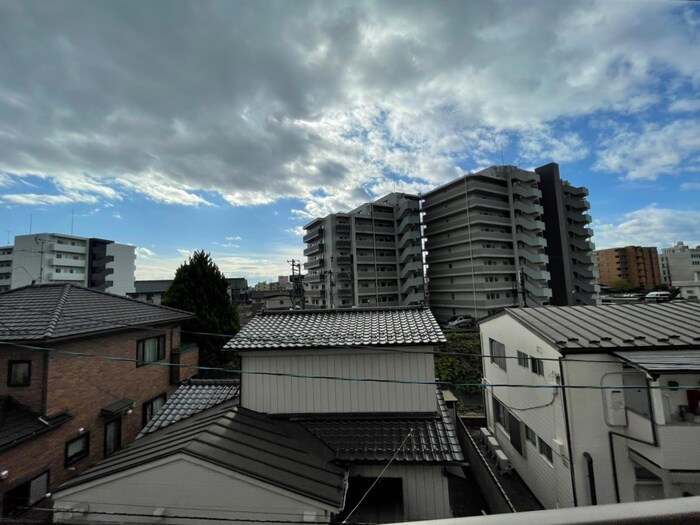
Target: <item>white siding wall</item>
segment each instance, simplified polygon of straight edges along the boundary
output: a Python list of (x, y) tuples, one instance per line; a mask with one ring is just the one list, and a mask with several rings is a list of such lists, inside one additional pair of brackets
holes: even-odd
[(106, 254), (114, 256), (114, 261), (107, 263), (107, 268), (114, 268), (114, 273), (107, 277), (112, 281), (113, 285), (105, 290), (108, 292), (120, 295), (126, 295), (126, 293), (134, 291), (135, 271), (135, 246), (116, 243), (111, 243), (106, 246)]
[[(519, 474), (546, 508), (567, 507), (573, 506), (573, 500), (563, 409), (562, 395), (554, 389), (544, 388), (514, 388), (491, 386), (486, 389), (486, 405), (489, 428), (494, 432), (502, 448)], [(543, 361), (544, 377), (533, 373), (530, 368), (519, 366), (516, 358), (518, 350), (536, 358), (557, 358), (561, 355), (553, 348), (509, 317), (504, 315), (481, 325), (482, 346), (485, 355), (490, 353), (489, 338), (505, 344), (506, 357), (506, 372), (487, 357), (483, 360), (485, 378), (491, 385), (508, 384), (538, 385), (555, 382), (560, 368), (557, 361)], [(553, 449), (553, 464), (540, 454), (537, 447), (528, 442), (522, 428), (523, 456), (511, 445), (510, 438), (501, 425), (494, 422), (492, 396), (500, 400), (516, 418), (528, 426)], [(562, 451), (556, 442), (564, 443)]]
[[(174, 515), (187, 516), (187, 523), (198, 524), (211, 524), (212, 520), (199, 520), (194, 517), (241, 519), (304, 521), (304, 512), (315, 513), (319, 522), (329, 522), (329, 509), (323, 509), (323, 505), (244, 476), (238, 475), (192, 458), (184, 457), (178, 460), (162, 461), (117, 477), (101, 479), (99, 484), (88, 484), (56, 494), (54, 508), (64, 508), (88, 502), (90, 510), (97, 512), (116, 512), (152, 515), (157, 508), (165, 509), (165, 517), (157, 523), (168, 524), (183, 524), (183, 519), (167, 518)], [(148, 523), (148, 517), (110, 516), (102, 514), (88, 514), (83, 516), (89, 522)], [(71, 521), (71, 516), (64, 515), (62, 521)], [(61, 514), (55, 519), (61, 523)]]
[[(383, 352), (379, 350), (290, 350), (279, 352), (245, 352), (242, 361), (243, 375), (241, 401), (242, 406), (262, 413), (314, 413), (363, 412), (432, 412), (436, 410), (435, 385), (361, 382), (325, 379), (309, 379), (266, 375), (246, 374), (245, 371), (253, 371), (320, 376), (430, 381), (434, 381), (434, 363), (432, 354), (400, 352)], [(432, 350), (432, 347), (417, 347), (421, 351)]]
[[(404, 509), (404, 521), (450, 518), (452, 514), (449, 501), (448, 483), (441, 466), (391, 465), (383, 475), (384, 478), (402, 478)], [(353, 465), (350, 470), (350, 476), (361, 476), (375, 479), (382, 471), (385, 465)]]

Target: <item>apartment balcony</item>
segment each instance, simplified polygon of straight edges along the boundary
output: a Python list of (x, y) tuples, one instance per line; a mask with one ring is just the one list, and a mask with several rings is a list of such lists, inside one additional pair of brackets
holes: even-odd
[(578, 211), (570, 210), (565, 211), (565, 218), (570, 219), (575, 223), (584, 224), (590, 223), (592, 221), (591, 217), (587, 214)]
[(531, 219), (524, 216), (515, 216), (515, 224), (519, 226), (525, 230), (534, 231), (543, 231), (545, 227), (543, 221)]
[(415, 199), (404, 199), (399, 200), (397, 213), (398, 217), (403, 217), (408, 214), (408, 216), (417, 215), (420, 209), (419, 200)]
[(317, 243), (305, 249), (303, 253), (306, 257), (307, 256), (325, 251), (324, 250), (324, 244), (322, 243)]
[(334, 261), (336, 264), (343, 265), (350, 264), (353, 258), (349, 255), (338, 255), (334, 257)]
[(396, 264), (396, 258), (392, 256), (380, 256), (369, 255), (365, 256), (358, 256), (356, 259), (357, 263), (369, 263), (376, 264), (383, 263), (392, 264)]
[(304, 268), (308, 270), (308, 269), (312, 269), (322, 267), (324, 264), (324, 258), (322, 257), (316, 258), (318, 259), (308, 261), (304, 264)]
[(586, 293), (596, 293), (600, 291), (597, 289), (596, 285), (589, 281), (574, 277), (574, 288), (578, 290), (575, 291), (580, 291)]
[(401, 299), (401, 304), (405, 306), (411, 305), (415, 305), (425, 302), (425, 296), (421, 289), (421, 291), (413, 291)]
[(53, 266), (67, 267), (76, 268), (86, 268), (86, 259), (76, 260), (71, 257), (62, 257), (60, 258), (52, 257), (48, 259), (48, 265)]
[(419, 225), (420, 227), (420, 219), (418, 215), (408, 215), (403, 218), (398, 225), (397, 230), (399, 233), (403, 233), (407, 229), (410, 227), (414, 227), (414, 229), (420, 230)]
[(438, 268), (429, 265), (427, 273), (429, 278), (436, 277), (452, 277), (478, 275), (501, 274), (508, 274), (515, 273), (515, 265), (507, 264), (497, 264), (491, 265), (475, 264), (462, 268)]
[(512, 191), (514, 195), (526, 198), (532, 198), (541, 199), (541, 191), (537, 187), (529, 185), (519, 184), (512, 184)]
[(356, 240), (355, 243), (356, 248), (373, 249), (374, 249), (375, 245), (375, 243), (373, 239), (363, 239), (361, 240)]
[(585, 267), (592, 266), (592, 258), (590, 252), (578, 251), (572, 251), (570, 252), (572, 260), (576, 262)]
[(590, 252), (594, 251), (595, 247), (594, 243), (584, 238), (569, 237), (569, 244), (577, 250), (586, 252)]
[(513, 209), (529, 215), (541, 215), (543, 212), (543, 207), (534, 200), (519, 200), (515, 199), (513, 203)]
[(580, 237), (589, 238), (593, 236), (593, 230), (589, 228), (583, 226), (582, 224), (574, 222), (575, 223), (567, 223), (567, 230), (571, 232)]
[(393, 226), (383, 226), (377, 225), (375, 224), (374, 230), (375, 234), (395, 235), (395, 230)]
[(352, 289), (350, 288), (338, 288), (337, 287), (336, 292), (339, 297), (351, 297), (352, 295)]
[(532, 267), (528, 265), (522, 265), (521, 269), (524, 275), (525, 275), (530, 279), (535, 281), (539, 281), (548, 282), (551, 277), (550, 272), (540, 269)]
[(398, 292), (398, 287), (397, 285), (394, 285), (390, 286), (380, 286), (376, 289), (378, 294), (397, 294)]
[(443, 292), (459, 294), (479, 292), (502, 292), (515, 291), (516, 282), (513, 274), (513, 280), (508, 281), (500, 280), (496, 282), (451, 283), (430, 282), (429, 287), (431, 293), (438, 292)]
[(551, 289), (547, 285), (543, 286), (535, 282), (532, 282), (526, 279), (524, 282), (524, 287), (530, 297), (536, 298), (541, 300), (545, 300), (552, 297), (552, 293)]
[(564, 195), (564, 205), (576, 210), (583, 211), (590, 209), (590, 203), (586, 199), (568, 195)]
[(348, 239), (343, 239), (341, 240), (335, 240), (335, 247), (339, 249), (345, 249), (349, 250), (351, 247), (351, 241)]
[(338, 272), (335, 274), (337, 280), (351, 280), (353, 275), (349, 272)]
[(437, 221), (446, 217), (466, 215), (466, 205), (464, 201), (458, 201), (453, 204), (446, 207), (435, 208), (426, 212), (423, 220), (427, 223)]
[(594, 272), (592, 270), (592, 265), (578, 264), (575, 263), (572, 268), (572, 273), (573, 271), (575, 277), (587, 280), (591, 280), (595, 278)]
[(509, 232), (497, 232), (472, 230), (471, 237), (466, 233), (455, 234), (448, 237), (442, 237), (437, 239), (432, 236), (426, 240), (425, 248), (429, 251), (455, 245), (462, 245), (471, 241), (486, 240), (507, 241), (512, 242), (513, 238), (513, 234)]
[(389, 250), (393, 250), (392, 251), (396, 249), (396, 243), (392, 241), (378, 241), (374, 243), (374, 247), (377, 249)]
[(509, 177), (513, 182), (513, 180), (518, 181), (522, 183), (527, 183), (531, 184), (539, 182), (539, 176), (533, 173), (518, 170), (509, 173)]
[(526, 247), (521, 247), (517, 249), (517, 255), (523, 258), (530, 263), (535, 264), (545, 264), (549, 262), (547, 255), (543, 252), (538, 252), (531, 250)]
[(351, 229), (351, 227), (349, 223), (339, 223), (334, 226), (336, 233), (341, 234), (350, 233)]
[(304, 283), (316, 283), (321, 281), (322, 279), (322, 275), (320, 274), (308, 274), (304, 275)]
[(372, 215), (375, 219), (389, 220), (394, 221), (394, 216), (393, 211), (382, 209), (373, 206)]
[(517, 241), (520, 241), (531, 247), (538, 247), (545, 248), (547, 245), (546, 237), (534, 235), (524, 232), (517, 232), (516, 237)]
[(323, 235), (324, 229), (322, 225), (320, 225), (310, 230), (303, 238), (303, 243), (308, 243), (321, 238)]
[(412, 261), (405, 264), (401, 266), (399, 274), (402, 280), (414, 273), (422, 275), (423, 271), (423, 265), (421, 260), (415, 260), (417, 261)]
[(105, 279), (108, 275), (113, 275), (114, 273), (114, 269), (112, 268), (106, 268), (98, 272), (93, 273), (91, 276), (91, 280), (101, 280)]
[(419, 246), (408, 246), (400, 252), (399, 259), (399, 264), (403, 264), (411, 260), (415, 259), (419, 259), (423, 256), (421, 250)]
[(403, 247), (412, 242), (416, 241), (420, 241), (421, 237), (421, 234), (419, 230), (409, 230), (402, 235), (399, 241), (399, 246)]
[(589, 194), (588, 189), (584, 187), (577, 187), (565, 182), (563, 185), (563, 192), (565, 196), (568, 194), (579, 197), (587, 197)]
[(357, 291), (358, 296), (369, 295), (376, 295), (377, 293), (377, 288), (374, 286), (368, 286), (364, 287), (358, 286)]
[(7, 277), (0, 277), (0, 287), (9, 286), (10, 286), (11, 282), (11, 275)]
[(468, 205), (470, 209), (475, 208), (480, 208), (493, 209), (503, 211), (510, 211), (510, 205), (508, 200), (501, 200), (475, 196), (470, 196), (468, 200)]
[(45, 246), (45, 252), (58, 252), (76, 254), (87, 254), (87, 246), (64, 244), (56, 242), (52, 242)]
[(503, 258), (513, 258), (515, 253), (512, 249), (492, 248), (471, 248), (467, 246), (460, 249), (454, 249), (450, 252), (446, 253), (443, 251), (439, 253), (429, 252), (426, 257), (426, 263), (431, 264), (437, 262), (452, 262), (462, 260), (478, 259), (494, 257)]
[(53, 281), (57, 282), (59, 281), (74, 282), (85, 282), (86, 277), (86, 273), (66, 273), (62, 271), (61, 273), (53, 272), (47, 272), (45, 279), (49, 281)]
[(414, 276), (416, 277), (411, 277), (407, 279), (403, 282), (401, 286), (401, 290), (402, 294), (406, 294), (413, 288), (419, 288), (422, 290), (424, 283), (423, 276)]

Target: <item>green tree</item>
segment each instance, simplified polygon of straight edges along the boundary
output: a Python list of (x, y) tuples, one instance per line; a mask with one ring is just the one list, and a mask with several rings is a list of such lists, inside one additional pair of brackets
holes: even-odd
[(621, 278), (611, 282), (610, 289), (615, 292), (627, 292), (632, 291), (633, 287), (627, 279)]
[[(481, 348), (479, 332), (465, 332), (449, 331), (446, 335), (447, 342), (445, 346), (440, 348), (435, 358), (435, 374), (441, 380), (456, 384), (463, 383), (480, 383), (482, 375)], [(470, 393), (480, 392), (480, 387), (462, 387), (452, 386), (449, 388), (455, 392)], [(462, 355), (439, 355), (440, 351), (451, 354), (464, 354)]]
[(200, 333), (233, 335), (240, 329), (238, 314), (228, 293), (229, 287), (224, 275), (212, 260), (209, 254), (202, 250), (196, 252), (177, 269), (173, 282), (164, 295), (162, 301), (163, 305), (196, 313), (196, 318), (183, 323), (182, 342), (196, 342), (199, 348), (199, 363), (203, 366), (220, 366), (230, 361), (232, 357), (221, 350), (227, 338), (215, 335), (204, 335)]

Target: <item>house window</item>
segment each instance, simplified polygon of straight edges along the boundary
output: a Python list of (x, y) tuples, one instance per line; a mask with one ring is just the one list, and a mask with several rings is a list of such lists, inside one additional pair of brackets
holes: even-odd
[(494, 397), (493, 400), (493, 405), (494, 421), (500, 424), (507, 433), (509, 432), (508, 423), (508, 412), (504, 405)]
[(22, 513), (26, 507), (32, 506), (45, 498), (48, 492), (49, 482), (49, 472), (48, 470), (16, 487), (6, 491), (3, 500), (2, 513), (2, 517), (11, 517)]
[(148, 401), (143, 404), (142, 419), (142, 426), (145, 426), (156, 414), (165, 403), (166, 399), (166, 394), (164, 393)]
[(545, 457), (549, 462), (549, 463), (553, 463), (553, 450), (542, 438), (538, 437), (538, 445), (539, 453)]
[(528, 358), (529, 358), (528, 354), (525, 353), (520, 351), (517, 351), (517, 359), (518, 365), (523, 367), (525, 368), (529, 368)]
[(137, 341), (137, 366), (142, 366), (150, 362), (159, 361), (165, 359), (165, 336), (161, 335)]
[(106, 423), (104, 429), (104, 456), (106, 457), (121, 449), (121, 435), (122, 425), (121, 416)]
[(543, 376), (544, 376), (544, 368), (542, 359), (532, 357), (530, 358), (531, 364), (531, 368), (532, 372), (538, 375)]
[(90, 433), (88, 432), (66, 442), (65, 449), (65, 466), (68, 466), (89, 455), (89, 451)]
[(490, 350), (491, 362), (495, 364), (501, 368), (505, 371), (507, 368), (505, 354), (505, 345), (493, 339), (489, 339)]
[(535, 433), (531, 428), (526, 425), (524, 425), (525, 431), (525, 436), (526, 440), (532, 444), (533, 446), (537, 446), (537, 437)]
[(8, 376), (7, 383), (9, 387), (25, 386), (30, 386), (31, 370), (31, 360), (10, 360), (8, 364)]

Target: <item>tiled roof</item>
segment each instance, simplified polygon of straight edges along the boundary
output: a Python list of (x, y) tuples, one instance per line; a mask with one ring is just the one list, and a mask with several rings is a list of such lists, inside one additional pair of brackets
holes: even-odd
[(345, 415), (325, 416), (321, 415), (299, 420), (308, 430), (335, 451), (337, 460), (343, 462), (388, 462), (411, 432), (405, 444), (399, 451), (394, 461), (408, 463), (426, 462), (430, 463), (463, 462), (463, 457), (454, 426), (451, 420), (441, 393), (438, 391), (438, 404), (440, 412), (434, 415), (414, 414), (385, 414), (379, 415), (365, 414), (352, 417)]
[(225, 349), (243, 350), (351, 346), (388, 346), (445, 343), (445, 337), (428, 308), (413, 307), (386, 309), (320, 310), (311, 310), (276, 312), (265, 312), (255, 317), (225, 345)]
[(39, 414), (35, 413), (25, 406), (17, 402), (11, 396), (0, 396), (0, 451), (10, 448), (59, 426), (73, 417), (67, 413), (63, 413), (51, 418), (40, 418)]
[(186, 383), (182, 384), (158, 412), (141, 431), (140, 436), (148, 434), (214, 406), (239, 396), (240, 384), (238, 380), (189, 379)]
[[(516, 319), (563, 352), (588, 351), (627, 348), (638, 350), (694, 346), (700, 348), (700, 304), (685, 302), (673, 303), (622, 304), (616, 305), (523, 308), (505, 310), (504, 315), (508, 315)], [(487, 318), (482, 324), (490, 322)]]
[(113, 330), (134, 325), (146, 325), (185, 320), (193, 317), (193, 314), (172, 308), (136, 301), (125, 297), (107, 293), (71, 284), (48, 284), (29, 286), (8, 291), (0, 294), (0, 340), (11, 341), (31, 341), (53, 339)]
[(96, 480), (177, 454), (185, 454), (281, 488), (340, 509), (344, 495), (345, 470), (332, 464), (333, 452), (296, 422), (275, 420), (268, 416), (237, 406), (237, 400), (230, 400), (145, 436), (115, 454), (91, 467), (80, 475), (61, 486), (60, 490)]

